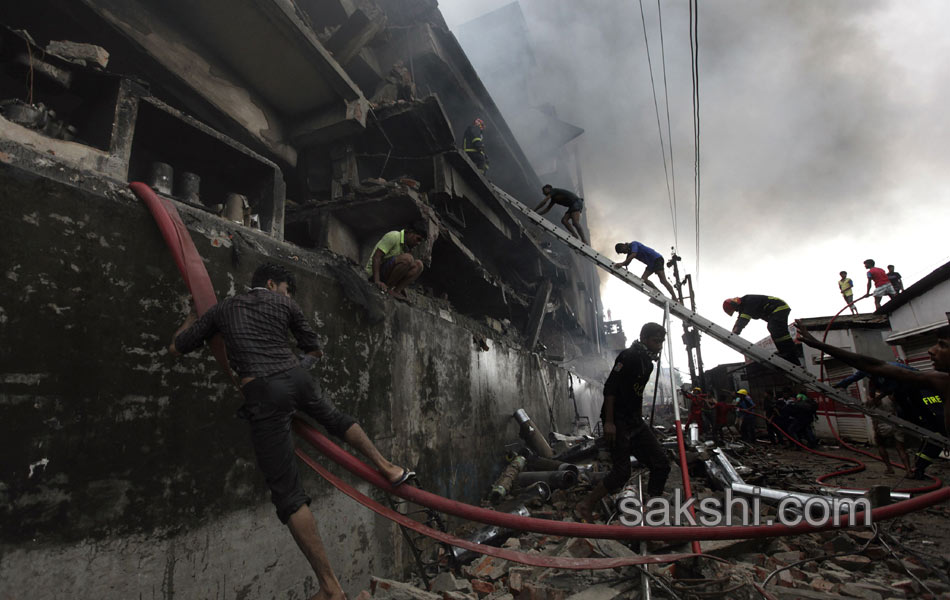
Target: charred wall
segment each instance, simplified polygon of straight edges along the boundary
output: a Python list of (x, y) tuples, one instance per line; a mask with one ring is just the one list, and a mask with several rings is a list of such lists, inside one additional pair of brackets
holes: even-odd
[[(0, 300), (0, 334), (6, 342), (0, 352), (0, 421), (3, 425), (0, 501), (0, 596), (30, 588), (36, 598), (58, 598), (64, 577), (93, 597), (127, 598), (152, 590), (152, 597), (261, 597), (286, 594), (309, 577), (308, 569), (273, 513), (252, 456), (244, 423), (233, 416), (241, 400), (206, 352), (173, 361), (164, 350), (170, 335), (187, 311), (187, 292), (146, 210), (121, 185), (99, 178), (56, 179), (15, 165), (21, 158), (5, 153), (0, 164), (0, 220), (6, 266)], [(544, 429), (551, 427), (539, 366), (544, 369), (557, 419), (562, 428), (574, 418), (565, 373), (460, 316), (424, 302), (412, 307), (365, 293), (366, 283), (350, 265), (325, 251), (308, 251), (194, 209), (179, 207), (221, 297), (238, 292), (261, 260), (275, 260), (291, 267), (300, 281), (298, 300), (326, 343), (327, 357), (318, 368), (323, 389), (339, 405), (356, 416), (387, 453), (418, 468), (426, 489), (468, 502), (477, 501), (495, 473), (503, 444), (518, 435), (510, 413), (523, 405)], [(407, 560), (393, 527), (360, 510), (311, 476), (305, 477), (317, 515), (333, 545), (334, 563), (354, 594), (371, 572), (392, 572), (404, 568)], [(473, 343), (473, 332), (489, 338), (489, 351), (480, 351)], [(471, 453), (473, 445), (499, 452)]]

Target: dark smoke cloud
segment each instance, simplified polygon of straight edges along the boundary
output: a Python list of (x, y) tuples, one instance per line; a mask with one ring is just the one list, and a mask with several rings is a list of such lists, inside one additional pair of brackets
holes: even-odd
[[(944, 102), (950, 77), (950, 45), (939, 24), (948, 22), (950, 3), (920, 2), (718, 0), (700, 3), (700, 87), (702, 170), (700, 311), (714, 317), (723, 296), (757, 292), (778, 294), (810, 316), (836, 312), (838, 300), (834, 279), (844, 267), (863, 289), (860, 257), (875, 255), (880, 262), (904, 262), (905, 277), (914, 263), (940, 258), (939, 232), (948, 217), (950, 184), (942, 172), (950, 135), (950, 120)], [(603, 251), (619, 240), (639, 239), (667, 254), (674, 240), (638, 3), (567, 0), (525, 0), (521, 3), (539, 70), (535, 96), (556, 106), (560, 118), (584, 128), (584, 183), (594, 245)], [(662, 2), (678, 210), (679, 248), (686, 270), (694, 270), (693, 173), (693, 135), (687, 2)], [(664, 135), (666, 122), (656, 1), (643, 2)]]

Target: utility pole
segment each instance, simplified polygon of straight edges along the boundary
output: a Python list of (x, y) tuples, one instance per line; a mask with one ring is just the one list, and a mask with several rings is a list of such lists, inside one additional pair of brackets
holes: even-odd
[[(682, 338), (687, 350), (689, 372), (694, 385), (697, 381), (699, 386), (705, 389), (705, 378), (700, 347), (700, 332), (695, 328), (691, 328), (684, 320), (683, 325), (684, 334)], [(692, 285), (691, 275), (687, 274), (681, 282), (678, 266), (681, 257), (675, 253), (675, 249), (671, 248), (671, 258), (667, 263), (667, 267), (672, 267), (674, 278), (674, 288), (677, 293), (677, 300), (685, 306), (683, 288), (684, 284), (688, 289), (688, 296), (690, 303), (690, 309), (695, 312), (696, 308), (694, 291)], [(695, 349), (695, 360), (693, 353)]]

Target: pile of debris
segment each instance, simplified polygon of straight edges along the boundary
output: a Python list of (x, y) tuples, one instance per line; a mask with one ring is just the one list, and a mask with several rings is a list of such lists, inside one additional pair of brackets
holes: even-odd
[[(371, 589), (360, 593), (361, 600), (603, 600), (644, 597), (643, 582), (649, 584), (652, 595), (663, 598), (784, 598), (826, 599), (846, 597), (871, 599), (898, 598), (950, 598), (947, 556), (937, 554), (946, 544), (913, 538), (915, 531), (935, 537), (933, 530), (925, 530), (928, 520), (946, 523), (948, 508), (940, 505), (891, 522), (859, 528), (768, 539), (711, 541), (701, 542), (703, 556), (665, 565), (577, 571), (528, 566), (450, 546), (433, 546), (427, 549), (429, 558), (407, 583), (372, 577)], [(507, 465), (482, 502), (496, 510), (538, 518), (572, 521), (574, 506), (610, 469), (606, 448), (586, 428), (568, 436), (553, 433), (547, 441), (522, 409), (513, 415), (521, 427), (521, 442), (508, 446)], [(722, 494), (721, 475), (710, 471), (730, 471), (752, 482), (782, 479), (786, 486), (814, 489), (814, 465), (792, 461), (793, 453), (771, 452), (771, 473), (766, 474), (761, 460), (762, 450), (747, 444), (728, 444), (721, 449), (694, 442), (688, 454), (694, 494), (699, 499)], [(646, 543), (564, 537), (506, 530), (495, 525), (474, 530), (471, 523), (452, 532), (471, 541), (535, 555), (577, 558), (611, 558), (689, 552), (688, 544), (653, 541)], [(618, 523), (615, 503), (608, 501), (601, 509), (610, 524)], [(658, 432), (660, 441), (675, 454), (675, 438)], [(764, 502), (760, 508), (762, 518), (775, 517), (776, 508)], [(638, 493), (635, 476), (622, 493)], [(667, 487), (676, 490), (678, 473), (674, 472)]]

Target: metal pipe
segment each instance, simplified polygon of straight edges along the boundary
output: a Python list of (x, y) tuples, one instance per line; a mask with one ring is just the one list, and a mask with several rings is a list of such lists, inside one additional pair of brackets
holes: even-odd
[[(865, 496), (868, 491), (854, 489), (826, 487), (819, 488), (821, 492), (846, 496)], [(912, 495), (907, 492), (897, 492), (891, 491), (890, 496), (891, 500), (897, 501), (909, 499)]]
[(520, 436), (529, 446), (538, 455), (545, 458), (553, 458), (554, 454), (552, 449), (526, 412), (522, 407), (515, 411), (513, 416), (520, 426)]
[(546, 502), (550, 500), (552, 492), (550, 487), (544, 481), (538, 481), (519, 491), (517, 496), (517, 500), (523, 503), (527, 503), (536, 499)]
[[(642, 565), (643, 574), (641, 574), (641, 597), (645, 600), (650, 600), (651, 594), (648, 573), (649, 565)], [(643, 507), (643, 495), (642, 491), (643, 487), (642, 469), (638, 474), (638, 483), (637, 496), (640, 502), (640, 506)], [(640, 553), (645, 556), (649, 554), (649, 550), (647, 545), (647, 541), (643, 540), (639, 544)], [(645, 518), (641, 525), (645, 527)]]
[[(686, 452), (678, 400), (675, 396), (673, 353), (672, 343), (670, 313), (670, 301), (666, 300), (664, 307), (664, 326), (666, 331), (670, 381), (670, 387), (672, 396), (674, 415), (674, 424), (678, 446), (679, 459), (685, 500), (689, 501), (692, 496), (691, 486), (686, 458)], [(693, 539), (690, 544), (695, 553), (701, 553), (700, 541)], [(695, 519), (695, 507), (690, 503), (689, 508), (691, 516)], [(656, 368), (660, 369), (660, 363), (658, 359)]]
[[(502, 536), (511, 534), (513, 530), (497, 525), (493, 525), (483, 528), (477, 531), (466, 539), (467, 541), (482, 544), (486, 544)], [(458, 547), (452, 547), (452, 554), (455, 560), (461, 563), (472, 559), (477, 555), (475, 552)], [(509, 514), (524, 517), (530, 517), (530, 512), (525, 505), (521, 505), (516, 508), (506, 513)]]
[(716, 448), (713, 451), (714, 456), (720, 464), (724, 473), (727, 477), (730, 483), (737, 483), (744, 484), (745, 482), (725, 455), (720, 449)]
[(521, 456), (515, 456), (509, 463), (495, 482), (491, 490), (489, 497), (491, 503), (496, 505), (507, 495), (519, 473), (521, 472), (525, 465), (525, 458)]
[(171, 195), (173, 187), (173, 169), (171, 165), (161, 162), (151, 162), (148, 178), (148, 186), (157, 192), (166, 195)]

